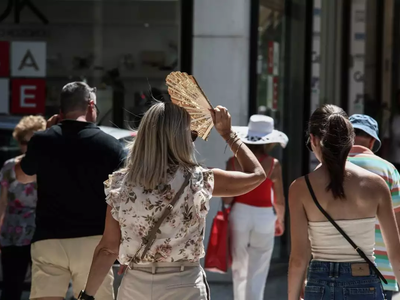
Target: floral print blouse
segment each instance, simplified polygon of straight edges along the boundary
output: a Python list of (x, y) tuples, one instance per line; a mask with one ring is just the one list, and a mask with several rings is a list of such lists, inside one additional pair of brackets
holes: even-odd
[(1, 188), (6, 187), (8, 188), (8, 197), (0, 237), (0, 243), (1, 247), (12, 246), (24, 246), (30, 244), (35, 230), (35, 212), (37, 200), (37, 188), (36, 183), (22, 184), (16, 180), (14, 168), (15, 164), (15, 159), (7, 160), (0, 172), (0, 176)]
[[(209, 204), (214, 186), (214, 179), (213, 172), (198, 166), (191, 171), (191, 178), (182, 195), (175, 205), (173, 210), (160, 227), (155, 241), (144, 258), (138, 263), (161, 262), (176, 262), (181, 261), (198, 262), (204, 255), (204, 244), (203, 246), (206, 216), (209, 210)], [(105, 183), (106, 201), (112, 208), (111, 214), (119, 223), (121, 231), (121, 242), (118, 261), (125, 265), (130, 263), (141, 245), (142, 238), (148, 234), (152, 227), (161, 216), (168, 205), (184, 182), (185, 171), (179, 168), (169, 168), (168, 173), (168, 183), (159, 185), (155, 190), (149, 190), (139, 186), (135, 186), (125, 180), (125, 171), (121, 170), (113, 173)]]

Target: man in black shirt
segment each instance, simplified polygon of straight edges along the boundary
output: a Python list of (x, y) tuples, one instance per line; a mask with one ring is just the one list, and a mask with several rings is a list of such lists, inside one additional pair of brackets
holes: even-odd
[[(37, 179), (38, 189), (38, 199), (36, 215), (36, 230), (32, 243), (32, 278), (31, 299), (63, 300), (71, 279), (75, 288), (84, 286), (89, 272), (94, 250), (101, 238), (104, 228), (106, 205), (103, 183), (111, 173), (122, 165), (124, 158), (123, 148), (117, 140), (99, 129), (95, 124), (97, 113), (95, 90), (82, 82), (72, 82), (62, 88), (60, 115), (53, 116), (50, 120), (46, 131), (35, 134), (29, 142), (26, 154), (15, 167), (17, 179), (23, 183), (31, 182)], [(96, 298), (102, 300), (113, 300), (113, 274), (111, 270)], [(76, 298), (79, 292), (73, 288)]]

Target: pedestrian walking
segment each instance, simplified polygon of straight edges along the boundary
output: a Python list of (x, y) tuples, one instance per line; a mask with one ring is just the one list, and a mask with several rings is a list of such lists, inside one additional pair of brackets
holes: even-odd
[[(64, 299), (70, 280), (72, 280), (75, 297), (80, 293), (76, 289), (85, 285), (94, 250), (101, 238), (105, 225), (106, 208), (103, 181), (107, 179), (108, 175), (120, 167), (124, 159), (124, 152), (120, 143), (114, 138), (100, 130), (94, 123), (99, 113), (96, 104), (95, 89), (82, 82), (72, 82), (63, 87), (60, 97), (61, 102), (60, 115), (53, 116), (48, 123), (48, 130), (33, 135), (25, 155), (15, 168), (17, 179), (24, 183), (33, 182), (37, 176), (38, 192), (38, 201), (36, 215), (36, 231), (33, 237), (31, 249), (32, 259), (32, 276), (31, 299), (58, 300)], [(109, 268), (99, 290), (97, 299), (104, 300), (113, 299), (113, 271)]]
[[(398, 227), (400, 223), (400, 176), (398, 171), (391, 163), (373, 154), (379, 150), (381, 146), (381, 142), (379, 138), (379, 130), (378, 123), (372, 117), (361, 114), (353, 114), (349, 119), (353, 126), (355, 133), (355, 141), (348, 158), (349, 161), (361, 167), (378, 175), (384, 179), (390, 190), (392, 202)], [(394, 271), (389, 261), (387, 250), (378, 221), (376, 222), (375, 229), (375, 249), (376, 263), (378, 268), (389, 284), (382, 284), (386, 295), (386, 300), (391, 300), (394, 292), (399, 291)]]
[[(2, 220), (0, 239), (1, 251), (1, 263), (3, 279), (3, 285), (1, 295), (1, 300), (20, 300), (22, 294), (27, 273), (31, 264), (30, 244), (35, 230), (35, 211), (37, 200), (37, 187), (35, 182), (24, 184), (19, 183), (16, 179), (14, 169), (15, 164), (18, 158), (13, 158), (6, 161), (0, 172), (1, 191), (0, 200), (0, 220)], [(45, 130), (46, 126), (46, 122), (44, 118), (40, 116), (27, 116), (22, 118), (13, 131), (13, 137), (17, 142), (22, 154), (26, 152), (27, 144), (35, 132)]]
[[(281, 165), (277, 159), (269, 155), (270, 151), (278, 144), (285, 148), (289, 140), (284, 133), (274, 129), (274, 119), (264, 115), (252, 115), (247, 126), (235, 126), (233, 129), (254, 154), (262, 166), (267, 176), (263, 183), (253, 190), (245, 194), (235, 197), (223, 198), (225, 204), (233, 204), (229, 216), (232, 262), (232, 271), (235, 300), (263, 300), (264, 290), (272, 256), (275, 236), (281, 236), (284, 232), (285, 204), (283, 189)], [(234, 171), (242, 171), (236, 157), (231, 157), (227, 163), (227, 170)]]
[(386, 281), (375, 265), (374, 247), (375, 243), (375, 223), (378, 218), (387, 247), (389, 259), (392, 264), (396, 278), (400, 278), (400, 243), (389, 189), (385, 181), (379, 176), (346, 160), (354, 142), (354, 130), (345, 112), (339, 107), (332, 105), (324, 105), (313, 112), (310, 119), (308, 129), (309, 136), (308, 145), (322, 164), (309, 174), (294, 181), (289, 190), (289, 203), (291, 223), (291, 251), (289, 267), (288, 300), (298, 300), (304, 283), (304, 278), (311, 255), (312, 259), (308, 269), (307, 283), (305, 287), (305, 299), (380, 299), (384, 299), (381, 280)]
[(142, 119), (135, 142), (132, 147), (125, 168), (112, 174), (106, 183), (106, 190), (108, 207), (105, 233), (95, 252), (89, 277), (84, 291), (79, 299), (93, 299), (107, 271), (117, 257), (122, 265), (128, 265), (118, 292), (118, 300), (162, 300), (173, 299), (202, 300), (209, 299), (210, 293), (204, 272), (199, 262), (204, 255), (204, 244), (205, 221), (209, 208), (209, 201), (212, 196), (222, 197), (239, 195), (247, 192), (259, 185), (265, 178), (265, 172), (255, 156), (232, 130), (230, 116), (226, 108), (219, 106), (212, 111), (215, 128), (236, 155), (240, 166), (243, 172), (232, 172), (216, 169), (210, 170), (199, 165), (194, 158), (194, 142), (198, 134), (190, 129), (191, 118), (186, 110), (174, 104), (158, 102), (149, 109)]

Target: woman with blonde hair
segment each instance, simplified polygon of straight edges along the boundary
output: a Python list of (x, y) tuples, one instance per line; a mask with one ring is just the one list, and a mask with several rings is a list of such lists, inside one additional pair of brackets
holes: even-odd
[[(1, 248), (1, 259), (3, 279), (3, 286), (1, 296), (1, 300), (19, 300), (22, 294), (25, 277), (29, 266), (31, 262), (30, 249), (30, 244), (35, 228), (35, 212), (37, 197), (37, 190), (36, 183), (23, 184), (18, 182), (15, 177), (14, 168), (16, 162), (18, 158), (12, 158), (4, 163), (4, 165), (0, 172), (1, 191), (0, 198), (0, 219), (3, 220), (1, 228), (0, 242)], [(46, 129), (46, 122), (44, 118), (40, 116), (27, 116), (22, 118), (14, 130), (13, 135), (19, 146), (22, 153), (26, 152), (28, 143), (30, 139), (36, 131), (40, 131)]]
[(233, 172), (216, 169), (206, 169), (199, 165), (194, 158), (194, 142), (198, 134), (190, 130), (190, 116), (186, 110), (171, 103), (156, 103), (147, 112), (141, 122), (135, 142), (132, 147), (128, 159), (127, 167), (112, 174), (106, 184), (106, 191), (108, 207), (104, 235), (95, 252), (89, 277), (85, 288), (78, 299), (93, 299), (100, 284), (117, 257), (121, 264), (128, 266), (119, 289), (118, 300), (176, 299), (195, 300), (209, 299), (210, 295), (204, 272), (199, 262), (204, 255), (204, 237), (206, 216), (209, 209), (209, 201), (212, 196), (223, 197), (234, 196), (248, 192), (260, 184), (265, 178), (265, 173), (257, 159), (231, 129), (231, 118), (226, 108), (219, 106), (212, 110), (215, 128), (236, 155), (243, 171)]
[[(250, 119), (248, 126), (235, 126), (233, 129), (254, 154), (264, 169), (267, 177), (257, 188), (245, 194), (235, 197), (223, 198), (226, 204), (233, 204), (229, 218), (231, 238), (232, 270), (235, 300), (244, 300), (248, 299), (257, 300), (263, 299), (265, 286), (273, 250), (275, 236), (281, 236), (284, 232), (285, 202), (283, 190), (282, 174), (280, 162), (268, 153), (278, 144), (285, 148), (288, 142), (288, 136), (274, 128), (274, 119), (264, 115), (252, 115)], [(227, 170), (240, 171), (241, 167), (235, 157), (231, 157), (227, 163)]]
[(309, 137), (307, 145), (315, 154), (321, 165), (309, 174), (294, 181), (290, 187), (289, 198), (291, 229), (291, 252), (289, 265), (288, 300), (299, 300), (304, 286), (304, 277), (308, 266), (308, 273), (304, 296), (305, 300), (318, 299), (345, 299), (384, 300), (381, 280), (386, 281), (374, 264), (375, 226), (377, 218), (383, 234), (384, 240), (396, 278), (400, 280), (400, 242), (393, 210), (390, 191), (385, 181), (379, 176), (346, 160), (354, 142), (354, 129), (345, 112), (335, 105), (324, 105), (314, 111), (310, 118), (308, 127)]

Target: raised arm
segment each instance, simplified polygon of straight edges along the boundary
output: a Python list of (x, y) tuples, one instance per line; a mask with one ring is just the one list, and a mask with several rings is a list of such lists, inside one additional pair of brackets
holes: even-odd
[(311, 255), (310, 243), (308, 237), (308, 222), (306, 214), (300, 195), (303, 191), (305, 183), (301, 178), (293, 182), (289, 190), (289, 204), (290, 216), (291, 238), (291, 251), (289, 263), (288, 292), (288, 300), (299, 300), (300, 295), (304, 284), (304, 278)]
[(242, 172), (228, 171), (217, 169), (213, 169), (214, 177), (214, 187), (213, 196), (226, 197), (231, 197), (247, 193), (255, 188), (265, 180), (266, 176), (264, 170), (255, 156), (241, 140), (232, 132), (231, 125), (231, 116), (225, 107), (217, 106), (212, 112), (215, 128), (228, 144), (235, 155), (243, 171)]
[[(227, 160), (226, 170), (229, 171), (230, 171), (234, 170), (232, 164), (234, 164), (234, 158)], [(225, 205), (226, 204), (231, 204), (233, 202), (234, 198), (235, 197), (223, 197), (222, 199)]]

